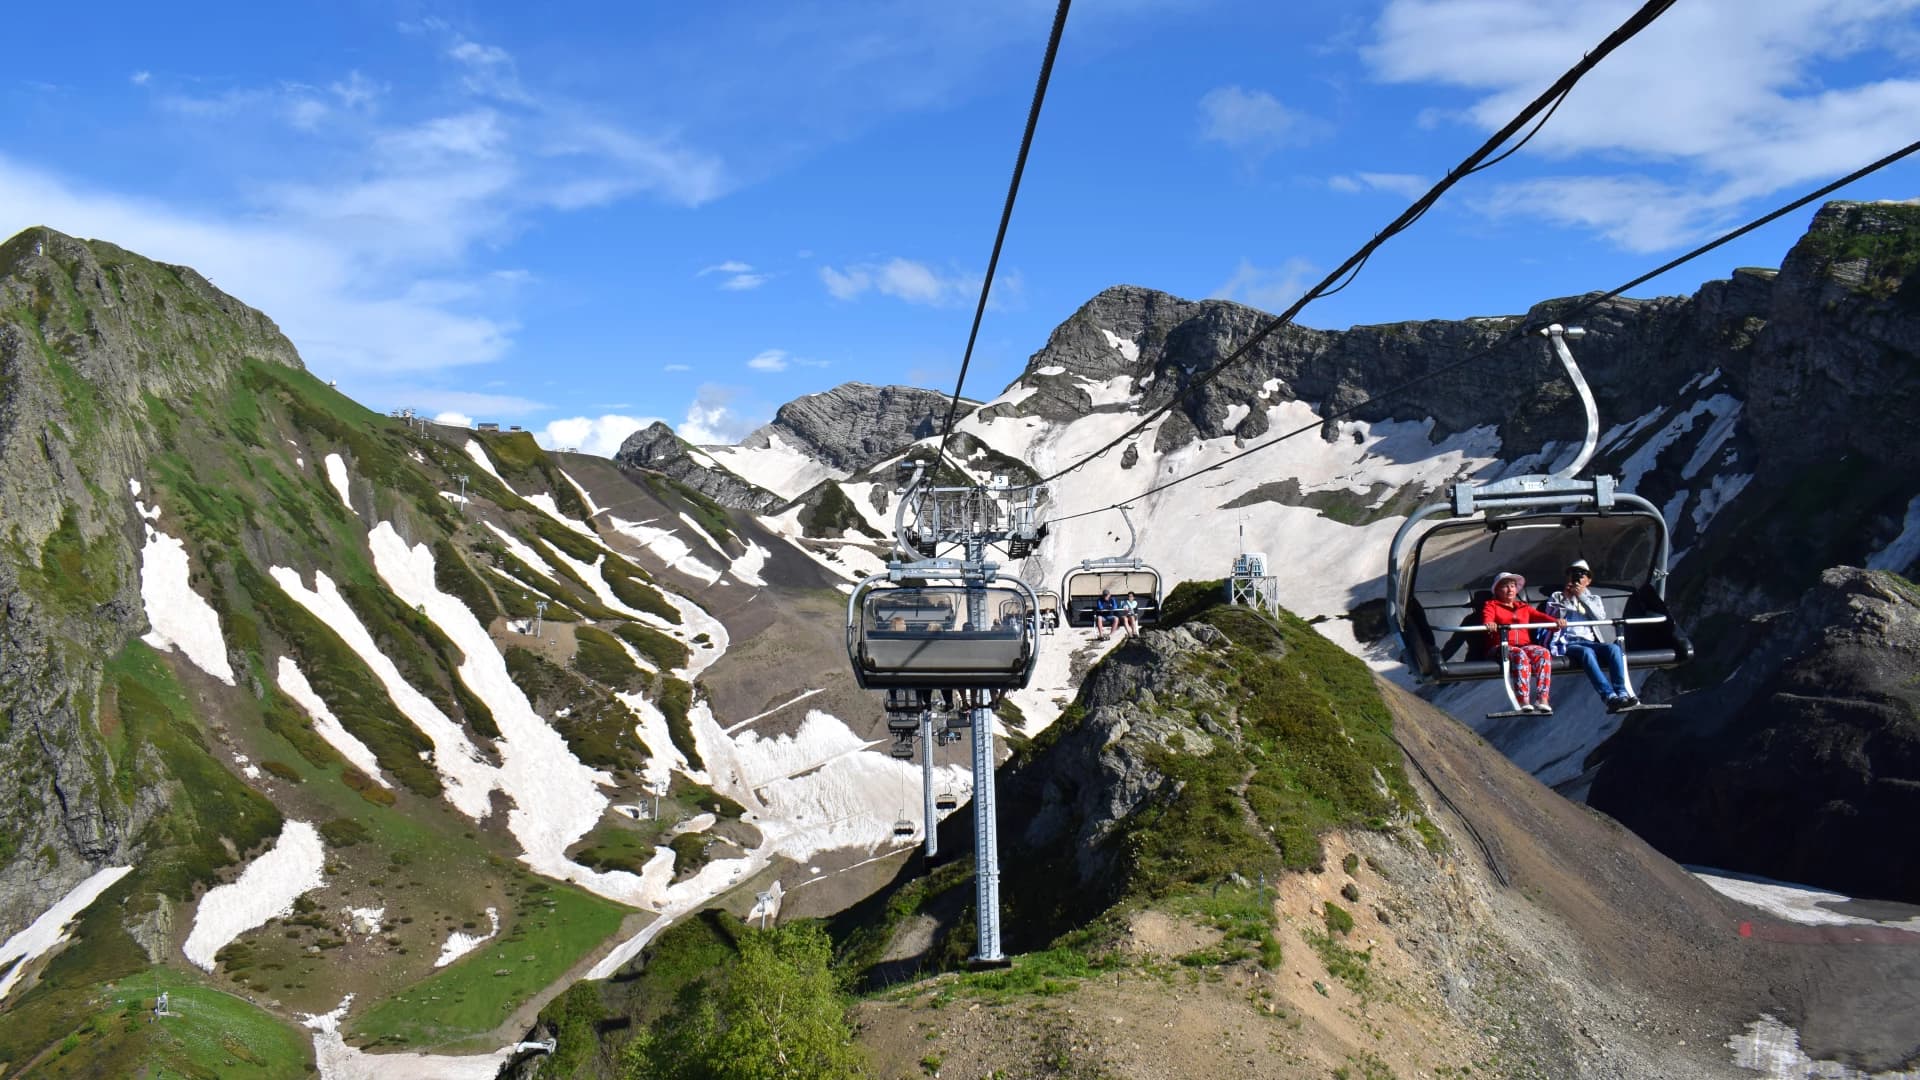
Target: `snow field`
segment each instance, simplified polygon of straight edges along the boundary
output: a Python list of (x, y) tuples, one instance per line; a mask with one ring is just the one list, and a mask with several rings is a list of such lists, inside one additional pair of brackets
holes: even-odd
[(305, 892), (323, 886), (324, 845), (312, 824), (288, 819), (274, 847), (251, 862), (234, 882), (212, 888), (202, 897), (196, 909), (193, 927), (181, 949), (189, 961), (211, 973), (218, 951), (246, 931), (259, 927), (270, 919), (290, 915), (294, 899)]
[(803, 451), (785, 442), (777, 433), (768, 432), (769, 446), (765, 448), (711, 447), (706, 452), (714, 462), (745, 481), (790, 501), (824, 480), (839, 480), (849, 474), (810, 457)]
[(519, 496), (565, 527), (590, 539), (597, 544), (601, 543), (599, 535), (586, 523), (567, 516), (560, 510), (553, 496), (549, 493), (543, 492)]
[(291, 657), (283, 656), (277, 661), (276, 680), (281, 689), (312, 717), (314, 730), (348, 761), (381, 786), (391, 789), (392, 785), (380, 771), (376, 757), (368, 747), (344, 728), (319, 696)]
[(523, 849), (522, 860), (539, 874), (576, 882), (605, 897), (631, 903), (637, 898), (638, 878), (627, 872), (593, 872), (566, 858), (565, 849), (593, 828), (610, 802), (599, 788), (612, 782), (608, 775), (578, 762), (557, 732), (537, 714), (507, 672), (505, 663), (485, 629), (459, 599), (439, 591), (434, 582), (432, 550), (423, 544), (410, 547), (385, 520), (368, 535), (376, 572), (392, 592), (407, 605), (424, 608), (427, 617), (461, 649), (465, 658), (456, 675), (488, 706), (502, 735), (495, 743), (501, 763), (497, 769), (479, 761), (487, 788), (498, 786), (515, 804), (508, 814), (508, 828)]
[(1101, 328), (1101, 332), (1110, 347), (1115, 349), (1130, 363), (1137, 363), (1140, 353), (1138, 344), (1133, 340), (1122, 338), (1111, 331)]
[(1797, 1031), (1770, 1014), (1763, 1014), (1760, 1018), (1750, 1023), (1745, 1033), (1731, 1036), (1725, 1045), (1733, 1053), (1732, 1062), (1736, 1067), (1758, 1073), (1761, 1080), (1916, 1080), (1920, 1074), (1909, 1070), (1868, 1074), (1838, 1061), (1813, 1059), (1803, 1049)]
[(1880, 550), (1870, 555), (1866, 561), (1866, 568), (1899, 572), (1911, 564), (1916, 558), (1920, 558), (1920, 495), (1916, 495), (1909, 503), (1905, 514), (1901, 533)]
[(4, 1000), (23, 975), (29, 965), (66, 939), (68, 925), (73, 921), (104, 892), (133, 868), (129, 866), (103, 868), (82, 881), (31, 923), (0, 945), (0, 968), (11, 966), (0, 978), (0, 1002)]
[(445, 967), (478, 947), (498, 934), (500, 922), (497, 908), (491, 906), (485, 909), (491, 928), (486, 935), (471, 935), (457, 931), (450, 934), (433, 966), (437, 968)]
[[(270, 575), (290, 597), (334, 630), (375, 675), (401, 713), (434, 744), (432, 764), (444, 783), (447, 800), (462, 813), (478, 822), (490, 811), (489, 794), (496, 784), (495, 770), (485, 762), (459, 725), (452, 722), (427, 698), (407, 682), (394, 664), (376, 645), (362, 623), (325, 573), (316, 570), (314, 589), (306, 588), (298, 573), (287, 567), (271, 567)], [(500, 654), (489, 644), (486, 652), (498, 659)], [(391, 531), (384, 521), (379, 528)], [(470, 659), (474, 653), (464, 645)]]
[(216, 611), (190, 585), (190, 561), (183, 541), (159, 531), (152, 523), (160, 516), (160, 508), (149, 509), (136, 499), (136, 509), (143, 521), (147, 540), (141, 552), (140, 589), (145, 613), (152, 628), (141, 640), (160, 651), (171, 651), (176, 647), (197, 667), (229, 686), (236, 685)]
[(563, 577), (544, 558), (538, 551), (515, 536), (491, 522), (485, 522), (486, 527), (501, 542), (508, 552), (536, 573), (543, 575), (556, 585), (562, 583)]

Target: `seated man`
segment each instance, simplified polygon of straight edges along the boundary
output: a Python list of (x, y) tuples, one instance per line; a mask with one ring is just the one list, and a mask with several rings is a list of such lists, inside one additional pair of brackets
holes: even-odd
[(1119, 604), (1108, 589), (1103, 589), (1094, 609), (1095, 613), (1095, 628), (1097, 637), (1105, 637), (1119, 625), (1120, 617)]
[(1549, 614), (1569, 621), (1563, 630), (1549, 632), (1544, 643), (1553, 655), (1564, 655), (1583, 669), (1596, 692), (1604, 701), (1609, 713), (1640, 705), (1626, 672), (1624, 652), (1600, 598), (1588, 590), (1593, 576), (1585, 559), (1573, 563), (1566, 569), (1564, 589), (1554, 594), (1543, 609)]

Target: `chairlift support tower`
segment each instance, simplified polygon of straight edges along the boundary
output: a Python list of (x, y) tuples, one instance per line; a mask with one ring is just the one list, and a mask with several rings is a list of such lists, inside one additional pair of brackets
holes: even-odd
[[(996, 804), (994, 794), (991, 703), (998, 693), (1026, 686), (1037, 662), (1036, 593), (1018, 577), (999, 577), (1000, 564), (989, 560), (989, 548), (1001, 548), (1009, 558), (1026, 558), (1045, 534), (1038, 521), (1038, 489), (1013, 486), (1002, 476), (982, 485), (941, 487), (926, 484), (927, 462), (901, 462), (901, 486), (895, 524), (896, 554), (884, 573), (861, 580), (848, 599), (847, 645), (857, 683), (868, 689), (960, 692), (972, 732), (973, 801), (976, 865), (977, 950), (972, 962), (983, 967), (1005, 964), (1000, 939)], [(936, 809), (932, 781), (932, 728), (930, 711), (922, 713), (919, 734), (924, 739), (923, 786), (928, 855), (936, 853)], [(965, 606), (964, 616), (950, 605), (957, 599)], [(951, 583), (946, 589), (926, 584), (931, 581)]]

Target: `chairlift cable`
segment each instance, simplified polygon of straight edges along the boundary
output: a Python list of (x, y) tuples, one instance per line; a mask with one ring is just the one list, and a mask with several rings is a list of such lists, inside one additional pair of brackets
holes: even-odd
[[(1455, 372), (1471, 364), (1484, 360), (1527, 336), (1527, 327), (1509, 333), (1501, 340), (1474, 353), (1330, 413), (1312, 423), (1296, 428), (1224, 459), (1148, 489), (1128, 499), (1081, 512), (1050, 517), (1047, 523), (1052, 524), (1111, 511), (1126, 503), (1145, 498), (1232, 464), (1281, 442), (1321, 428), (1325, 423), (1346, 417), (1366, 406), (1388, 400), (1418, 385)], [(1886, 167), (1920, 151), (1920, 141), (1915, 141), (1841, 178), (1796, 199), (1608, 291), (1592, 295), (1555, 316), (1555, 321), (1567, 322), (1624, 293)]]
[[(1268, 337), (1291, 322), (1310, 302), (1328, 294), (1334, 283), (1358, 269), (1381, 245), (1419, 220), (1438, 199), (1461, 180), (1492, 163), (1488, 159), (1534, 117), (1557, 107), (1575, 84), (1608, 55), (1642, 31), (1673, 5), (1676, 0), (1650, 0), (1499, 130), (1389, 224), (1285, 310), (1208, 371), (1199, 376), (1165, 404), (1154, 410), (1101, 449), (1111, 449), (1136, 437), (1153, 422), (1217, 379)], [(1076, 466), (1069, 465), (1035, 483), (1044, 485), (1066, 474)]]
[(1071, 0), (1059, 0), (1047, 47), (1036, 85), (1025, 128), (989, 261), (983, 282), (955, 387), (943, 426), (941, 441), (933, 460), (933, 468), (937, 470), (953, 432), (961, 396), (1013, 210), (1069, 10)]

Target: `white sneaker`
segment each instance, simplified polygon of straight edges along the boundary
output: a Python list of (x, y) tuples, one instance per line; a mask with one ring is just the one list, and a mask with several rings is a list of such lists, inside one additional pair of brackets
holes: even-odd
[(1553, 711), (1550, 705), (1543, 702), (1532, 706), (1532, 711), (1541, 714), (1550, 715)]
[(1536, 710), (1535, 706), (1528, 704), (1523, 704), (1518, 707), (1518, 712), (1525, 714), (1533, 714)]

